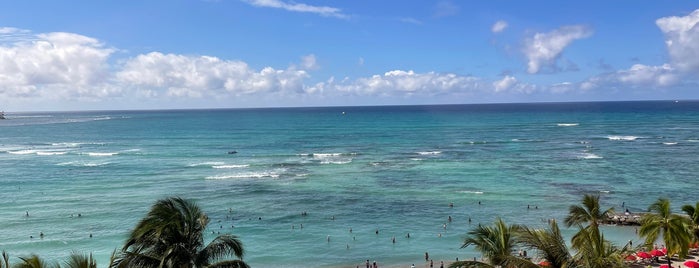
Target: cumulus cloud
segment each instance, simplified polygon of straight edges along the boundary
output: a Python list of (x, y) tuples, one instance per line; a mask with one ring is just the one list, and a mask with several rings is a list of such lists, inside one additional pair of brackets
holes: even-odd
[(468, 76), (464, 76), (448, 73), (437, 73), (433, 72), (421, 73), (417, 73), (411, 70), (407, 71), (401, 70), (393, 70), (380, 75), (358, 78), (353, 80), (346, 78), (341, 81), (329, 80), (323, 83), (319, 83), (310, 88), (309, 91), (320, 92), (336, 91), (342, 93), (357, 95), (384, 96), (408, 96), (417, 95), (432, 96), (447, 93), (461, 93), (482, 90), (486, 88), (486, 85), (480, 78)]
[(627, 69), (592, 77), (581, 83), (579, 87), (583, 90), (589, 90), (604, 87), (638, 87), (649, 88), (667, 87), (675, 85), (680, 82), (680, 76), (677, 71), (669, 64), (664, 64), (660, 66), (651, 66), (640, 64), (634, 64), (631, 68)]
[(528, 60), (528, 66), (527, 71), (530, 73), (538, 73), (543, 67), (550, 67), (556, 69), (556, 62), (563, 50), (575, 40), (589, 37), (593, 32), (586, 27), (581, 25), (575, 25), (573, 26), (565, 26), (547, 33), (537, 33), (533, 36), (525, 40), (523, 51)]
[[(0, 36), (5, 37), (9, 35), (11, 39), (3, 38), (4, 42), (0, 44), (0, 91), (7, 96), (29, 96), (43, 94), (48, 96), (67, 95), (87, 97), (93, 96), (103, 96), (117, 89), (101, 86), (108, 78), (108, 67), (107, 60), (114, 50), (106, 47), (96, 39), (72, 33), (57, 32), (33, 35), (27, 31), (13, 28), (1, 28)], [(18, 39), (16, 38), (19, 33), (24, 37)]]
[(333, 17), (337, 18), (346, 19), (350, 16), (343, 14), (341, 9), (333, 7), (323, 6), (315, 6), (302, 3), (289, 2), (285, 2), (280, 0), (245, 0), (245, 2), (257, 7), (261, 7), (276, 8), (294, 12), (311, 13), (326, 17)]
[(501, 92), (511, 88), (511, 87), (517, 83), (517, 79), (515, 77), (507, 75), (503, 79), (493, 82), (493, 85), (495, 92)]
[(687, 72), (693, 72), (699, 75), (699, 8), (689, 15), (681, 17), (674, 16), (661, 18), (656, 20), (656, 24), (664, 34), (666, 39), (666, 44), (671, 60), (672, 64), (682, 71)]
[(127, 61), (122, 71), (118, 72), (116, 76), (122, 84), (151, 89), (165, 89), (168, 96), (183, 97), (191, 97), (214, 96), (225, 93), (234, 94), (247, 94), (278, 91), (303, 91), (303, 79), (308, 77), (306, 71), (293, 69), (279, 70), (269, 67), (264, 68), (260, 71), (253, 70), (243, 61), (228, 61), (208, 56), (190, 56), (154, 52), (141, 55)]
[(507, 22), (503, 20), (500, 20), (493, 24), (492, 28), (491, 26), (491, 31), (494, 33), (499, 33), (503, 31), (508, 27), (508, 23)]

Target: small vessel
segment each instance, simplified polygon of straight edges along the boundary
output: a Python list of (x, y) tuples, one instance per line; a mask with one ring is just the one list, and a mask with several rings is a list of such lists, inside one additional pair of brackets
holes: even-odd
[(5, 111), (0, 111), (0, 120), (5, 119), (6, 119), (4, 112)]

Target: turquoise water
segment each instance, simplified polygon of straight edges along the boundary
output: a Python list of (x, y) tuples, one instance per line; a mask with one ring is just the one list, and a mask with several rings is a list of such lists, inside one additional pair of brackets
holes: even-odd
[[(0, 120), (0, 225), (0, 246), (14, 257), (35, 253), (50, 259), (62, 259), (74, 251), (93, 252), (104, 268), (112, 251), (122, 246), (128, 232), (158, 198), (176, 195), (196, 200), (212, 219), (207, 239), (212, 239), (217, 232), (238, 234), (247, 249), (246, 261), (255, 267), (331, 267), (360, 265), (367, 259), (384, 264), (422, 263), (426, 251), (437, 261), (481, 257), (471, 249), (459, 249), (465, 232), (478, 224), (491, 224), (498, 216), (509, 222), (543, 227), (549, 218), (563, 219), (569, 206), (578, 203), (584, 193), (600, 193), (605, 206), (621, 209), (622, 201), (632, 211), (643, 210), (659, 197), (669, 197), (678, 213), (680, 205), (696, 203), (699, 150), (699, 102), (613, 102), (589, 103), (257, 109), (233, 110), (130, 111), (52, 113), (8, 113), (9, 120)], [(605, 234), (619, 243), (635, 238), (633, 228), (608, 227)]]

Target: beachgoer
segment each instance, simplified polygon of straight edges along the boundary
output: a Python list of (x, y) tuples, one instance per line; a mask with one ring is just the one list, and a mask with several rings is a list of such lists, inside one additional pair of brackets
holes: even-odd
[(411, 268), (415, 268), (415, 265), (413, 264), (412, 263)]
[(433, 260), (430, 260), (430, 268), (433, 268)]
[(393, 236), (392, 239), (392, 243), (395, 244), (396, 243), (395, 236)]
[(379, 230), (377, 229), (376, 228), (375, 234), (378, 235), (379, 234)]
[(406, 238), (410, 238), (410, 233), (408, 232), (406, 236)]
[(454, 206), (452, 201), (451, 203), (450, 201), (449, 207), (453, 207)]
[(429, 256), (428, 252), (425, 252), (425, 261), (428, 261), (429, 260)]
[(444, 264), (443, 261), (440, 261), (440, 268), (444, 268)]
[(366, 268), (370, 268), (370, 263), (368, 258), (366, 261)]
[(349, 231), (351, 234), (352, 232), (352, 228), (350, 226)]
[(373, 264), (373, 268), (377, 268), (378, 266), (376, 261), (374, 261)]
[(29, 214), (27, 210), (25, 216), (28, 217), (29, 217)]
[(448, 218), (448, 222), (452, 222), (452, 218), (449, 214)]

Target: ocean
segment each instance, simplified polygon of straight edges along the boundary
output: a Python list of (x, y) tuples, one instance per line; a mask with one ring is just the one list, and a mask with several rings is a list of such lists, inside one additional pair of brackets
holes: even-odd
[[(231, 233), (240, 237), (247, 251), (244, 260), (254, 267), (356, 267), (368, 259), (381, 265), (424, 264), (425, 251), (436, 261), (481, 257), (473, 248), (460, 248), (466, 232), (479, 224), (491, 224), (498, 216), (508, 222), (544, 227), (549, 218), (562, 221), (571, 205), (579, 204), (585, 193), (600, 194), (603, 206), (640, 212), (660, 197), (669, 198), (676, 213), (682, 205), (696, 203), (699, 168), (699, 101), (652, 101), (644, 102), (613, 102), (300, 108), (6, 113), (8, 120), (0, 120), (0, 249), (8, 252), (13, 262), (33, 252), (49, 260), (64, 260), (72, 251), (94, 253), (100, 267), (106, 267), (111, 253), (122, 247), (128, 233), (156, 200), (173, 195), (195, 200), (211, 218), (206, 243), (219, 233)], [(605, 235), (620, 246), (630, 239), (639, 242), (632, 227), (606, 226)], [(568, 237), (576, 230), (564, 229)]]

